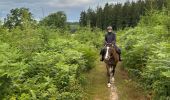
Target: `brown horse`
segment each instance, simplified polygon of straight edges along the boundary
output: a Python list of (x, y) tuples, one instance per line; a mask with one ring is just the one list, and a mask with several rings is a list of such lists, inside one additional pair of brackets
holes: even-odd
[(119, 56), (116, 51), (116, 49), (114, 45), (115, 44), (109, 43), (107, 43), (105, 47), (106, 47), (106, 51), (104, 59), (104, 61), (106, 64), (108, 79), (108, 84), (107, 84), (109, 88), (111, 85), (112, 80), (113, 82), (114, 76), (113, 78), (114, 75), (116, 66), (119, 60)]

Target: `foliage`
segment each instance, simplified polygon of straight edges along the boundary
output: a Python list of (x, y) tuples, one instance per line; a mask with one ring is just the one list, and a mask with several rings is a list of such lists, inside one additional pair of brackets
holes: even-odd
[(92, 45), (99, 49), (103, 45), (104, 35), (105, 35), (104, 32), (99, 29), (95, 28), (97, 29), (94, 28), (92, 29), (85, 27), (86, 28), (82, 28), (74, 34), (72, 35), (74, 39), (78, 39), (79, 41), (79, 42), (87, 44)]
[(65, 13), (61, 11), (54, 13), (49, 15), (42, 20), (40, 21), (40, 25), (48, 26), (49, 27), (54, 29), (59, 28), (65, 28), (66, 26), (66, 22), (67, 18)]
[[(96, 47), (99, 47), (100, 44), (89, 39), (88, 40), (88, 36), (96, 37), (97, 29), (95, 33), (90, 31), (81, 34), (87, 37), (88, 41), (82, 41), (82, 36), (78, 35), (86, 29), (81, 29), (74, 34), (70, 34), (66, 30), (63, 34), (59, 29), (55, 30), (45, 27), (40, 26), (36, 28), (31, 28), (33, 27), (29, 26), (25, 29), (21, 29), (16, 27), (8, 31), (8, 29), (3, 27), (0, 28), (0, 53), (1, 51), (0, 58), (0, 99), (17, 100), (26, 100), (30, 99), (39, 100), (45, 99), (64, 100), (78, 100), (82, 99), (84, 92), (82, 87), (84, 78), (81, 73), (89, 70), (95, 66), (95, 62), (97, 58), (97, 51)], [(99, 41), (101, 37), (97, 37)]]
[[(0, 98), (4, 100), (44, 100), (48, 99), (57, 100), (78, 100), (83, 99), (84, 92), (82, 86), (85, 79), (82, 75), (82, 73), (90, 70), (95, 66), (98, 51), (102, 46), (104, 34), (100, 29), (105, 29), (108, 25), (112, 25), (114, 29), (124, 28), (128, 26), (134, 27), (136, 25), (138, 27), (121, 30), (117, 36), (122, 40), (120, 42), (123, 46), (123, 62), (124, 66), (129, 72), (132, 77), (138, 79), (139, 83), (147, 90), (152, 92), (153, 99), (158, 100), (164, 100), (169, 99), (170, 91), (170, 61), (170, 47), (169, 43), (170, 39), (170, 23), (169, 10), (164, 9), (161, 11), (154, 11), (154, 9), (162, 9), (163, 5), (167, 7), (165, 0), (156, 0), (152, 1), (148, 0), (144, 1), (140, 0), (137, 2), (126, 2), (124, 5), (120, 4), (113, 5), (107, 3), (104, 8), (98, 7), (96, 11), (89, 8), (88, 10), (81, 13), (80, 23), (84, 28), (80, 28), (72, 34), (66, 30), (62, 31), (66, 26), (66, 16), (63, 12), (59, 12), (51, 14), (40, 21), (39, 25), (36, 25), (31, 13), (25, 8), (20, 8), (12, 9), (4, 24), (5, 28), (0, 25), (0, 93)], [(145, 8), (152, 9), (150, 12), (145, 13)], [(89, 25), (91, 28), (84, 27)], [(145, 16), (141, 17), (139, 16), (145, 14)]]
[(150, 11), (148, 10), (155, 9), (160, 10), (164, 7), (167, 7), (167, 1), (165, 0), (139, 0), (135, 2), (134, 1), (130, 2), (128, 1), (123, 4), (119, 3), (115, 4), (112, 4), (106, 3), (104, 7), (105, 8), (98, 6), (96, 10), (94, 10), (90, 8), (86, 11), (82, 11), (80, 15), (80, 20), (79, 22), (82, 27), (90, 25), (90, 27), (97, 27), (103, 30), (107, 28), (106, 27), (110, 25), (112, 26), (114, 30), (117, 30), (123, 28), (123, 29), (127, 27), (133, 27), (137, 25), (140, 19), (141, 14), (142, 15), (145, 15), (145, 12)]
[(17, 9), (13, 9), (9, 12), (11, 13), (7, 15), (7, 18), (5, 18), (4, 26), (10, 29), (12, 29), (18, 27), (23, 28), (24, 26), (25, 25), (29, 23), (30, 24), (34, 25), (35, 24), (35, 20), (33, 19), (31, 11), (30, 13), (28, 8), (15, 8)]
[(143, 16), (138, 25), (138, 26), (133, 29), (129, 29), (125, 31), (121, 31), (126, 33), (121, 35), (121, 44), (125, 46), (123, 49), (124, 67), (130, 72), (132, 77), (137, 79), (144, 88), (152, 92), (153, 99), (158, 100), (168, 100), (170, 95), (169, 88), (170, 90), (170, 80), (169, 75), (170, 67), (170, 51), (170, 47), (169, 43), (170, 39), (169, 37), (170, 35), (169, 30), (167, 22), (170, 18), (166, 12), (166, 10), (162, 11), (153, 11), (153, 10), (145, 16)]

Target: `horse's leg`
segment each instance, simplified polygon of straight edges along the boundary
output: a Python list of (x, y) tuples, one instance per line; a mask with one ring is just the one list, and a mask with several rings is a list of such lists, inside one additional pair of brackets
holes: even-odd
[(108, 82), (107, 86), (110, 87), (111, 86), (110, 75), (111, 71), (110, 73), (110, 66), (108, 64), (106, 65), (107, 71)]
[(116, 65), (113, 65), (112, 68), (113, 68), (112, 73), (114, 77)]
[(116, 65), (113, 65), (112, 68), (112, 76), (111, 79), (113, 83), (114, 81), (114, 77)]
[(108, 84), (110, 82), (109, 79), (110, 75), (109, 70), (109, 66), (110, 65), (106, 64), (107, 74), (108, 80)]
[(110, 78), (109, 76), (109, 78), (110, 84), (113, 76), (113, 68), (111, 64), (109, 67)]

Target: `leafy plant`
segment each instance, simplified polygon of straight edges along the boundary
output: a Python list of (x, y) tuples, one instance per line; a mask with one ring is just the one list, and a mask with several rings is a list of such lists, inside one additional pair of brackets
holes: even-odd
[(138, 26), (133, 29), (130, 29), (126, 31), (126, 33), (121, 35), (121, 38), (125, 40), (120, 42), (125, 46), (123, 49), (124, 64), (125, 68), (129, 71), (131, 76), (139, 81), (140, 85), (141, 85), (147, 90), (151, 91), (153, 95), (153, 99), (158, 100), (168, 100), (169, 98), (170, 93), (169, 92), (170, 86), (169, 84), (170, 80), (168, 76), (169, 70), (170, 62), (170, 46), (168, 41), (170, 40), (169, 35), (169, 29), (167, 26), (167, 21), (170, 17), (164, 11), (158, 12), (160, 11), (156, 11), (144, 16), (143, 16)]

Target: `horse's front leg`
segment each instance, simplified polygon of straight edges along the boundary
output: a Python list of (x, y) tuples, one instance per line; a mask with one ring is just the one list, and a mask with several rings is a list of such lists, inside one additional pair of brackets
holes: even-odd
[(109, 67), (110, 77), (110, 83), (112, 83), (112, 79), (114, 74), (113, 73), (113, 69), (114, 71), (113, 66), (111, 66)]
[(112, 68), (112, 72), (110, 73), (112, 73), (111, 77), (111, 81), (114, 82), (114, 77), (116, 65), (113, 65)]
[(108, 83), (110, 83), (110, 77), (109, 66), (106, 64), (107, 73)]
[(113, 68), (112, 73), (114, 77), (116, 65), (114, 65)]
[(112, 75), (112, 70), (110, 65), (106, 65), (107, 70), (108, 82), (107, 86), (110, 87), (111, 87), (111, 76), (112, 78), (111, 73)]

